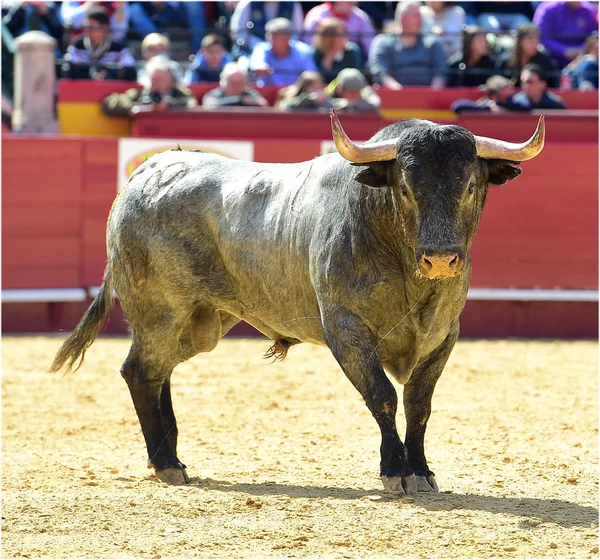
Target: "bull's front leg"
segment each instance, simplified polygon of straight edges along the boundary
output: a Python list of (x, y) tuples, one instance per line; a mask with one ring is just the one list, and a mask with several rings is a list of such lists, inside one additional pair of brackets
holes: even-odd
[(435, 385), (441, 374), (458, 337), (458, 326), (431, 355), (417, 365), (410, 378), (404, 387), (403, 399), (406, 422), (406, 431), (405, 444), (409, 463), (416, 476), (418, 492), (437, 492), (438, 488), (434, 473), (429, 469), (424, 450), (424, 441), (427, 424), (431, 411), (431, 403)]
[(346, 375), (363, 397), (366, 404), (379, 426), (382, 438), (380, 450), (381, 457), (380, 468), (382, 481), (385, 489), (391, 492), (402, 494), (412, 494), (417, 492), (417, 482), (407, 458), (405, 447), (399, 437), (395, 423), (398, 401), (396, 391), (384, 372), (382, 365), (375, 351), (376, 342), (371, 332), (356, 315), (346, 310), (338, 310), (334, 313), (324, 314), (324, 336), (327, 344)]

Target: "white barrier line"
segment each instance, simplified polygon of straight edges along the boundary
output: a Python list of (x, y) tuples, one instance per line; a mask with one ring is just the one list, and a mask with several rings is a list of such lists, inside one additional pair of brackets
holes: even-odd
[[(572, 290), (550, 289), (503, 289), (481, 288), (473, 288), (468, 291), (467, 300), (486, 300), (509, 301), (556, 301), (579, 302), (598, 302), (599, 298), (598, 291), (592, 290)], [(88, 288), (89, 297), (95, 298), (99, 291), (99, 286)], [(113, 297), (117, 297), (113, 291)]]
[(55, 289), (5, 289), (1, 291), (1, 297), (2, 303), (21, 303), (44, 302), (76, 302), (85, 301), (87, 298), (86, 290), (82, 288), (59, 288)]
[[(95, 286), (88, 288), (88, 293), (90, 297), (94, 298), (98, 295), (100, 288), (100, 286)], [(115, 291), (113, 289), (113, 298), (117, 299), (118, 297)]]
[(597, 290), (573, 290), (551, 289), (503, 289), (473, 288), (468, 291), (467, 300), (488, 300), (511, 301), (556, 301), (579, 302), (599, 302), (599, 295)]

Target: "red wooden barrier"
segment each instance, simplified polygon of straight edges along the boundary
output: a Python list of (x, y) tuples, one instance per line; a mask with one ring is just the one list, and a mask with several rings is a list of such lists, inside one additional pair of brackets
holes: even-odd
[(2, 154), (2, 250), (2, 288), (54, 288), (80, 286), (82, 261), (80, 238), (83, 224), (81, 208), (82, 186), (82, 145), (79, 141), (57, 138), (51, 140), (34, 137), (4, 136)]
[[(422, 87), (406, 87), (401, 90), (378, 89), (378, 93), (381, 98), (383, 109), (411, 109), (448, 110), (454, 100), (461, 98), (476, 100), (484, 94), (477, 88), (447, 88), (440, 90), (434, 90)], [(117, 92), (122, 92), (137, 85), (133, 82), (77, 80), (60, 79), (59, 83), (58, 102), (99, 102), (110, 93)], [(563, 98), (569, 109), (598, 110), (598, 97), (597, 92), (581, 92), (574, 90), (563, 91), (552, 90)], [(219, 86), (215, 83), (192, 84), (191, 88), (199, 101), (206, 92)], [(258, 88), (262, 95), (272, 104), (275, 99), (278, 88), (274, 87)]]

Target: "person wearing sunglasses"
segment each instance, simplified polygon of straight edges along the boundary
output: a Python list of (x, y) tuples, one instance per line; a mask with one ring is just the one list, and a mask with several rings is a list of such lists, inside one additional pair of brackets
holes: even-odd
[(63, 76), (70, 79), (119, 80), (136, 80), (137, 76), (135, 61), (124, 42), (114, 39), (110, 31), (110, 22), (108, 14), (103, 7), (97, 6), (90, 9), (86, 14), (84, 25), (84, 34), (74, 39), (68, 47), (63, 68)]
[(519, 105), (529, 110), (540, 109), (565, 109), (567, 108), (563, 100), (558, 96), (548, 91), (548, 83), (544, 71), (541, 66), (534, 64), (527, 64), (523, 69), (520, 76), (521, 87), (521, 91), (514, 96), (512, 100), (514, 104)]

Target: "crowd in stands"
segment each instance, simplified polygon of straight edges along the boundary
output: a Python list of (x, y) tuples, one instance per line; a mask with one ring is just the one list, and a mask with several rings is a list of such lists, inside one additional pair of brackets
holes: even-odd
[[(159, 111), (175, 106), (192, 107), (197, 103), (187, 86), (211, 81), (216, 87), (204, 96), (203, 107), (269, 105), (255, 88), (279, 86), (277, 106), (288, 110), (336, 107), (348, 111), (376, 111), (380, 104), (377, 88), (399, 89), (406, 86), (445, 87), (480, 87), (484, 96), (476, 103), (458, 100), (456, 109), (496, 111), (565, 107), (561, 100), (547, 88), (598, 89), (598, 2), (415, 2), (265, 2), (241, 0), (221, 2), (91, 2), (2, 2), (3, 63), (7, 61), (15, 38), (30, 30), (42, 30), (57, 41), (57, 76), (72, 79), (137, 81), (130, 91), (109, 96), (102, 104), (107, 115), (127, 115), (135, 105), (148, 105)], [(3, 71), (3, 94), (9, 88)]]

